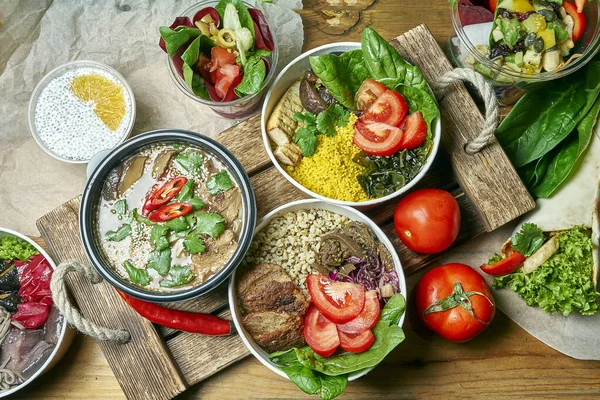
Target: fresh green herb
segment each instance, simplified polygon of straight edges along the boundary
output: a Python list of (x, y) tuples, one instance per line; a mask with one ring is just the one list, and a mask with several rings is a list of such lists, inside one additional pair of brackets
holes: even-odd
[(538, 268), (526, 275), (521, 268), (513, 273), (495, 278), (493, 284), (495, 288), (503, 288), (507, 287), (514, 291), (530, 306), (536, 306), (549, 313), (562, 313), (565, 317), (574, 312), (584, 315), (592, 315), (598, 312), (598, 301), (600, 294), (596, 290), (592, 279), (593, 267), (593, 248), (590, 230), (584, 227), (579, 227), (557, 233), (559, 245), (557, 252)]
[(210, 194), (215, 195), (221, 192), (229, 190), (233, 188), (233, 184), (229, 175), (227, 171), (222, 171), (210, 177), (207, 181), (206, 186), (207, 190)]
[(132, 210), (130, 219), (134, 220), (139, 224), (143, 224), (149, 226), (153, 225), (153, 224), (148, 218), (143, 216), (139, 214), (137, 208), (136, 208)]
[(355, 354), (344, 352), (325, 358), (318, 355), (308, 346), (300, 349), (296, 348), (271, 354), (269, 358), (281, 368), (298, 387), (307, 393), (320, 395), (323, 399), (330, 399), (340, 394), (344, 388), (348, 374), (367, 368), (373, 367), (380, 363), (396, 346), (404, 340), (404, 334), (398, 323), (405, 309), (405, 301), (403, 295), (397, 294), (390, 299), (381, 312), (379, 320), (373, 329), (375, 340), (370, 349), (360, 354)]
[(315, 130), (307, 127), (305, 127), (297, 130), (294, 136), (294, 141), (300, 148), (304, 157), (309, 157), (315, 153), (318, 141), (316, 135)]
[(303, 112), (296, 112), (293, 117), (298, 122), (307, 126), (315, 126), (316, 128), (316, 117), (313, 113), (306, 111), (308, 112), (301, 113)]
[(169, 228), (163, 225), (155, 224), (152, 229), (150, 235), (150, 244), (157, 250), (162, 250), (169, 247), (169, 242), (166, 236), (169, 230)]
[(188, 150), (188, 151), (180, 153), (175, 157), (175, 161), (186, 171), (191, 174), (196, 175), (201, 175), (202, 171), (201, 168), (203, 164), (204, 160), (202, 156), (197, 152), (192, 150)]
[(490, 258), (487, 263), (489, 265), (490, 265), (502, 260), (502, 258), (499, 254), (495, 253), (490, 257)]
[(190, 254), (196, 254), (203, 253), (206, 249), (204, 242), (196, 233), (188, 233), (185, 237), (183, 244), (184, 249)]
[(165, 278), (160, 282), (160, 286), (166, 288), (170, 288), (180, 286), (188, 283), (192, 281), (195, 277), (191, 270), (189, 266), (185, 266), (173, 265), (170, 270), (170, 277)]
[(148, 285), (150, 282), (150, 278), (147, 271), (143, 269), (136, 268), (132, 263), (126, 260), (124, 264), (125, 269), (131, 281), (139, 285), (144, 286)]
[(126, 199), (120, 199), (114, 203), (113, 208), (114, 212), (116, 213), (119, 220), (123, 219), (127, 214), (128, 210), (128, 207)]
[(117, 242), (119, 242), (123, 240), (130, 235), (131, 231), (131, 225), (129, 224), (123, 224), (116, 230), (118, 231), (110, 231), (106, 232), (106, 236), (107, 240)]
[(534, 223), (524, 223), (519, 232), (518, 232), (513, 235), (511, 241), (511, 245), (512, 249), (517, 251), (524, 256), (529, 257), (540, 249), (544, 243), (544, 235), (541, 229), (539, 229)]
[(34, 246), (22, 239), (12, 236), (6, 236), (4, 237), (0, 237), (0, 260), (11, 260), (18, 259), (22, 261), (26, 261), (33, 255), (39, 254), (39, 252)]
[(196, 221), (195, 232), (199, 234), (207, 234), (214, 238), (218, 237), (224, 230), (225, 219), (221, 215), (214, 213), (200, 213), (196, 215)]
[(350, 112), (346, 110), (338, 104), (332, 104), (324, 111), (319, 114), (316, 119), (316, 126), (317, 132), (323, 133), (327, 136), (332, 136), (336, 134), (336, 127), (342, 127), (348, 124)]
[(294, 118), (299, 122), (305, 126), (298, 129), (294, 136), (294, 142), (302, 149), (303, 156), (308, 157), (313, 155), (316, 150), (318, 142), (316, 134), (324, 134), (328, 136), (333, 136), (336, 132), (336, 126), (341, 127), (347, 125), (350, 113), (338, 104), (333, 104), (324, 111), (320, 113), (316, 116), (308, 111), (303, 113), (298, 112), (294, 114)]
[(171, 267), (171, 248), (167, 248), (160, 250), (157, 249), (149, 254), (149, 262), (148, 267), (157, 271), (161, 276), (165, 276), (168, 274)]
[(178, 202), (188, 202), (194, 195), (194, 185), (195, 183), (193, 179), (189, 179), (178, 194), (176, 198)]
[(181, 231), (183, 231), (189, 229), (190, 227), (187, 220), (186, 220), (184, 216), (176, 218), (170, 220), (165, 223), (167, 228), (172, 230), (176, 232)]
[(197, 37), (202, 34), (198, 29), (192, 28), (185, 26), (180, 26), (174, 29), (172, 29), (166, 26), (162, 26), (159, 30), (161, 36), (165, 42), (167, 51), (170, 57), (183, 45), (188, 42), (192, 39)]
[(190, 205), (192, 205), (194, 211), (198, 210), (204, 207), (206, 205), (200, 199), (196, 197), (193, 197), (187, 201)]

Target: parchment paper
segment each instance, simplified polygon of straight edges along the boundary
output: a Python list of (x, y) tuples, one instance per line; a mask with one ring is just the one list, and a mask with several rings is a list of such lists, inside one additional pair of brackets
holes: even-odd
[[(85, 183), (85, 165), (68, 164), (54, 159), (38, 147), (30, 134), (27, 121), (29, 100), (34, 87), (45, 74), (56, 67), (72, 60), (95, 60), (114, 67), (125, 77), (132, 88), (137, 102), (137, 116), (133, 134), (164, 128), (178, 128), (190, 130), (213, 136), (240, 121), (221, 119), (208, 108), (191, 100), (176, 87), (167, 69), (166, 56), (158, 46), (159, 37), (158, 28), (163, 25), (170, 25), (175, 18), (198, 0), (165, 1), (139, 0), (119, 1), (36, 1), (0, 0), (0, 226), (31, 235), (38, 235), (34, 222), (41, 216), (81, 193)], [(293, 10), (302, 8), (302, 0), (275, 0), (275, 4), (261, 3), (280, 48), (278, 70), (301, 53), (304, 35), (301, 17)]]

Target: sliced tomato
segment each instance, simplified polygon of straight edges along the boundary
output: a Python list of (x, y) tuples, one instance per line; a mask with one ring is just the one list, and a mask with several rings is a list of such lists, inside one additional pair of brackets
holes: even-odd
[(210, 72), (213, 72), (222, 67), (228, 65), (236, 65), (236, 58), (235, 54), (222, 47), (216, 46), (211, 49), (211, 55)]
[(492, 12), (495, 13), (496, 11), (498, 0), (489, 0), (489, 7)]
[(336, 327), (334, 323), (325, 318), (313, 304), (309, 308), (304, 321), (304, 337), (307, 343), (313, 351), (322, 356), (327, 357), (333, 354), (339, 345), (340, 341)]
[(181, 176), (172, 179), (168, 181), (161, 186), (151, 192), (148, 196), (142, 208), (142, 215), (147, 216), (152, 211), (167, 203), (179, 193), (188, 180), (186, 177)]
[(401, 149), (403, 143), (404, 133), (402, 129), (393, 126), (378, 122), (366, 122), (359, 120), (355, 124), (355, 132), (353, 140), (354, 144), (366, 153), (377, 156), (389, 156), (394, 154)]
[(343, 324), (357, 317), (364, 307), (365, 301), (365, 289), (363, 285), (351, 283), (333, 281), (320, 274), (310, 274), (307, 279), (308, 290), (311, 296), (313, 303), (324, 316), (331, 321), (337, 324)]
[(241, 73), (235, 77), (231, 83), (225, 96), (222, 101), (225, 102), (232, 101), (238, 98), (238, 97), (234, 90), (241, 82), (243, 78), (243, 73)]
[(506, 257), (492, 264), (485, 264), (480, 266), (481, 270), (488, 274), (495, 276), (500, 276), (509, 274), (518, 270), (527, 258), (515, 250), (511, 249)]
[(377, 98), (375, 102), (371, 105), (361, 118), (366, 122), (370, 121), (379, 122), (398, 127), (402, 122), (408, 111), (408, 104), (403, 96), (398, 92), (391, 90), (386, 90), (382, 95)]
[(380, 96), (387, 90), (388, 90), (386, 86), (372, 79), (366, 78), (362, 83), (355, 97), (355, 100), (360, 111), (368, 110), (377, 99)]
[(211, 73), (212, 78), (215, 86), (215, 90), (217, 94), (221, 99), (225, 98), (230, 87), (235, 79), (239, 76), (241, 71), (238, 65), (226, 65)]
[(343, 332), (338, 332), (340, 344), (339, 346), (344, 350), (353, 353), (360, 353), (364, 352), (370, 348), (374, 342), (375, 338), (371, 330), (367, 330), (363, 332), (358, 334), (347, 334)]
[(402, 129), (404, 133), (401, 149), (413, 149), (422, 145), (425, 141), (427, 137), (427, 125), (420, 111), (418, 111), (405, 118), (400, 128)]
[(363, 309), (357, 317), (350, 321), (344, 324), (339, 324), (337, 327), (338, 331), (350, 334), (358, 334), (366, 331), (372, 328), (378, 321), (380, 313), (380, 303), (377, 291), (372, 290), (365, 293), (365, 304)]
[(193, 209), (192, 205), (187, 203), (181, 202), (177, 202), (179, 203), (174, 203), (163, 206), (160, 208), (151, 212), (148, 217), (151, 222), (164, 222), (189, 214)]
[(586, 26), (586, 19), (584, 14), (578, 12), (577, 6), (570, 2), (564, 1), (562, 5), (567, 13), (567, 14), (571, 16), (574, 22), (573, 35), (572, 39), (575, 43), (583, 34), (585, 30)]

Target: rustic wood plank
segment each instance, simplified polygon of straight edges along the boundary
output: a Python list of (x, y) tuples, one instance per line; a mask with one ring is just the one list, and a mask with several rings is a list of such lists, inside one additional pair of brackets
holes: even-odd
[[(94, 285), (78, 274), (71, 274), (66, 277), (68, 286), (72, 292), (84, 317), (102, 326), (125, 329), (130, 332), (132, 340), (124, 345), (105, 342), (99, 343), (124, 392), (130, 399), (169, 399), (184, 391), (188, 386), (166, 348), (162, 338), (150, 322), (142, 318), (122, 300), (111, 286), (105, 282)], [(89, 263), (79, 239), (78, 217), (80, 197), (70, 201), (36, 221), (38, 228), (48, 246), (49, 253), (56, 263), (72, 260)]]
[[(469, 155), (463, 150), (466, 143), (478, 136), (483, 125), (483, 118), (471, 97), (463, 85), (457, 83), (448, 91), (440, 102), (442, 123), (442, 143), (449, 154), (453, 170), (458, 181), (479, 212), (486, 231), (491, 231), (520, 216), (535, 207), (535, 203), (499, 144), (495, 141), (477, 154)], [(403, 56), (419, 67), (429, 82), (434, 82), (446, 72), (451, 70), (452, 66), (428, 29), (423, 24), (396, 38), (391, 42)]]

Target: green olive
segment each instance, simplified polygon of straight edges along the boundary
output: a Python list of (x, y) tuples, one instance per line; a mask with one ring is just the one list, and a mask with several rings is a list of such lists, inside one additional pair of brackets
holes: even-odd
[(224, 28), (226, 29), (221, 29), (218, 34), (217, 40), (217, 44), (225, 48), (232, 48), (236, 47), (236, 37), (235, 33), (232, 29)]

